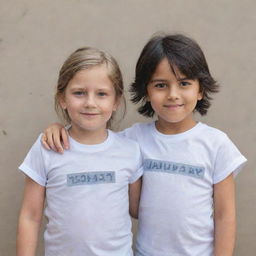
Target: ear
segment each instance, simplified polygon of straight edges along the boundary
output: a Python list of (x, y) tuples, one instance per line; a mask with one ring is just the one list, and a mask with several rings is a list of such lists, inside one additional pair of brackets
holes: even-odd
[(199, 101), (203, 99), (204, 92), (202, 88), (200, 88), (200, 92), (199, 90), (197, 100)]
[(119, 98), (115, 100), (115, 102), (113, 106), (113, 111), (117, 111), (118, 108), (120, 104), (121, 100), (120, 96)]
[(203, 92), (199, 92), (198, 95), (197, 100), (199, 101), (203, 99)]
[(113, 112), (117, 111), (118, 105), (120, 104), (115, 103), (113, 107)]
[(150, 102), (150, 97), (149, 99), (148, 93), (145, 97), (146, 102)]
[(145, 98), (146, 102), (151, 102), (149, 95), (148, 88), (149, 85), (147, 85), (145, 92)]
[(63, 110), (66, 110), (67, 106), (66, 105), (65, 96), (62, 94), (58, 96), (58, 100), (60, 105)]

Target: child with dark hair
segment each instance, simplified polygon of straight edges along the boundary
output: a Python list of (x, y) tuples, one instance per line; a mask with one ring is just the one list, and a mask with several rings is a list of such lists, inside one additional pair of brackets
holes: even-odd
[(147, 98), (147, 87), (152, 77), (152, 76), (158, 65), (163, 59), (167, 60), (173, 74), (178, 78), (180, 73), (187, 79), (193, 80), (197, 79), (199, 83), (201, 92), (203, 90), (203, 97), (197, 104), (195, 108), (201, 115), (205, 115), (210, 105), (210, 93), (218, 92), (218, 85), (211, 75), (205, 58), (203, 52), (195, 41), (187, 37), (177, 34), (179, 35), (161, 36), (157, 36), (151, 39), (144, 48), (136, 65), (136, 75), (134, 83), (132, 83), (130, 91), (133, 93), (132, 102), (137, 103), (142, 100), (144, 102), (138, 110), (139, 113), (147, 117), (153, 117), (155, 112)]
[[(135, 81), (131, 84), (132, 102), (141, 104), (138, 110), (142, 115), (149, 117), (157, 116), (157, 120), (149, 123), (138, 123), (120, 133), (138, 142), (142, 150), (144, 171), (139, 211), (138, 231), (136, 245), (136, 256), (209, 256), (232, 255), (235, 241), (235, 204), (234, 177), (241, 169), (246, 160), (226, 134), (219, 130), (195, 120), (194, 112), (198, 111), (201, 115), (205, 115), (210, 105), (211, 94), (218, 91), (218, 85), (211, 75), (206, 61), (203, 52), (195, 41), (183, 35), (154, 36), (144, 47), (137, 63)], [(61, 130), (64, 145), (68, 145), (66, 135), (61, 126), (55, 124), (47, 129), (42, 141), (46, 148), (55, 145), (62, 150), (59, 134)]]

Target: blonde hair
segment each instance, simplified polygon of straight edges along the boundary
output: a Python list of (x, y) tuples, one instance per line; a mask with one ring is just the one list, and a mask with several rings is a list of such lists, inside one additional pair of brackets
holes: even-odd
[[(108, 72), (108, 76), (113, 84), (115, 90), (116, 96), (116, 100), (119, 100), (123, 95), (124, 88), (123, 87), (123, 81), (121, 72), (117, 62), (111, 55), (96, 48), (88, 47), (78, 49), (69, 56), (64, 63), (60, 70), (57, 85), (57, 90), (55, 96), (55, 108), (56, 112), (59, 117), (65, 124), (69, 124), (71, 120), (69, 116), (67, 111), (62, 108), (60, 104), (60, 97), (64, 95), (65, 90), (68, 85), (69, 81), (73, 78), (76, 73), (82, 70), (89, 69), (96, 66), (102, 65), (106, 65)], [(109, 127), (112, 119), (113, 119), (113, 114), (111, 118), (108, 122), (107, 127)]]

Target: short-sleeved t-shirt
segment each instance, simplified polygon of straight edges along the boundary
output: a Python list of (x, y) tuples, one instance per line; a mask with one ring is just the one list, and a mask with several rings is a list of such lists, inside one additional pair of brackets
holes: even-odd
[(155, 126), (155, 122), (136, 124), (120, 133), (125, 136), (133, 139), (139, 143), (142, 153), (144, 170), (140, 203), (138, 229), (136, 245), (136, 256), (213, 256), (213, 250), (214, 231), (213, 212), (213, 185), (221, 181), (232, 173), (237, 174), (246, 160), (226, 134), (217, 129), (208, 126), (202, 123), (198, 123), (191, 129), (183, 133), (172, 135), (166, 135), (159, 132)]
[(108, 130), (108, 137), (103, 143), (94, 145), (87, 145), (81, 144), (70, 137), (70, 149), (65, 151), (63, 155), (50, 151), (45, 150), (42, 146), (40, 141), (41, 135), (37, 140), (27, 155), (24, 161), (19, 168), (29, 177), (42, 186), (46, 186), (46, 203), (45, 214), (48, 220), (44, 234), (45, 242), (45, 256), (52, 256), (60, 255), (65, 256), (82, 256), (86, 255), (95, 256), (129, 256), (133, 255), (131, 247), (132, 242), (131, 221), (129, 214), (129, 208), (128, 187), (129, 183), (134, 183), (142, 174), (142, 163), (140, 151), (138, 144), (130, 139), (121, 137)]

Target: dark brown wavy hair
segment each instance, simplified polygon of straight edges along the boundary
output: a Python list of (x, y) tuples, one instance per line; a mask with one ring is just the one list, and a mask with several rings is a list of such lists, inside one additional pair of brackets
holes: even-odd
[[(154, 111), (151, 105), (147, 100), (147, 87), (159, 63), (166, 57), (173, 71), (178, 70), (179, 72), (189, 79), (198, 79), (200, 86), (200, 90), (203, 94), (203, 98), (197, 102), (195, 109), (197, 111), (202, 115), (206, 114), (210, 106), (211, 94), (218, 92), (219, 86), (211, 75), (204, 55), (199, 45), (192, 39), (181, 34), (174, 34), (172, 35), (159, 35), (150, 39), (143, 49), (137, 62), (136, 69), (135, 80), (131, 85), (129, 90), (132, 94), (131, 101), (134, 103), (140, 103), (141, 105), (138, 109), (139, 113), (147, 117), (153, 117)], [(175, 72), (173, 73), (177, 76)]]

